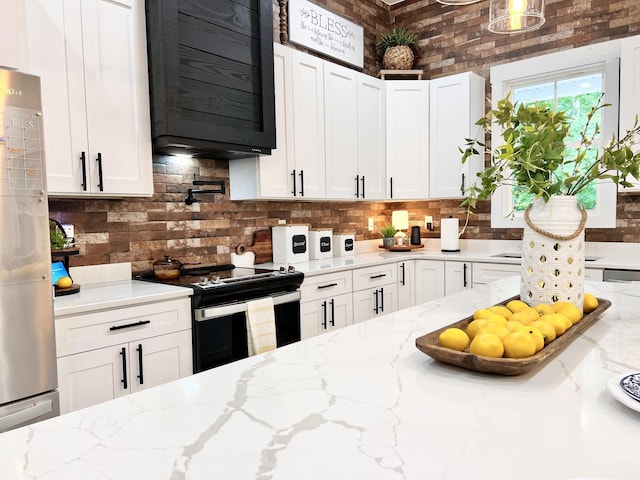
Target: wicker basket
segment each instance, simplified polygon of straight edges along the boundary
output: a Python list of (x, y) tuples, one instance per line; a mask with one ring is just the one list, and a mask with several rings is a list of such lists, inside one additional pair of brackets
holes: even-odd
[(413, 52), (410, 47), (404, 45), (388, 47), (384, 54), (382, 61), (383, 67), (390, 70), (409, 70), (413, 67), (414, 57)]

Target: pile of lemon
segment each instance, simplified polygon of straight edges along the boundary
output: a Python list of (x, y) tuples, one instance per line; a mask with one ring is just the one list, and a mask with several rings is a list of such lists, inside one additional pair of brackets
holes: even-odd
[[(534, 355), (574, 325), (582, 320), (583, 314), (577, 306), (570, 302), (559, 301), (552, 304), (540, 304), (533, 307), (520, 300), (512, 300), (503, 305), (497, 305), (477, 310), (465, 330), (458, 328), (446, 328), (439, 336), (439, 344), (444, 347), (463, 352), (469, 346), (469, 353), (494, 358), (525, 358)], [(585, 292), (583, 306), (584, 313), (590, 313), (598, 307), (598, 299), (593, 295)]]

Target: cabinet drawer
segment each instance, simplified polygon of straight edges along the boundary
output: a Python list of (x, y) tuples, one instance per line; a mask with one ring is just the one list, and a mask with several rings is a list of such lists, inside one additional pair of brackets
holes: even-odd
[(59, 318), (55, 320), (56, 348), (58, 357), (155, 336), (185, 330), (191, 328), (191, 313), (190, 298), (175, 300), (150, 304), (144, 304), (118, 309), (106, 310), (80, 315)]
[(391, 263), (373, 267), (369, 267), (353, 270), (353, 290), (357, 291), (378, 286), (386, 285), (397, 282), (397, 263)]
[(508, 276), (519, 275), (521, 270), (521, 264), (485, 263), (473, 263), (472, 272), (472, 280), (473, 284), (486, 284), (503, 278)]
[(337, 272), (337, 273), (306, 277), (305, 278), (301, 287), (301, 302), (305, 302), (352, 292), (352, 271)]

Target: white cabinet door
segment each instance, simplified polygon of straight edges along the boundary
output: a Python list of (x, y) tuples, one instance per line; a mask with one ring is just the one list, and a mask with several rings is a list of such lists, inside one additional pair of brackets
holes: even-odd
[(7, 68), (21, 70), (27, 73), (31, 73), (28, 69), (26, 52), (27, 46), (25, 13), (25, 5), (24, 0), (0, 0), (0, 32), (2, 32), (2, 41), (0, 41), (0, 68)]
[(397, 263), (398, 271), (398, 309), (408, 308), (414, 305), (415, 297), (415, 285), (414, 276), (415, 262), (412, 260), (408, 260)]
[(434, 299), (440, 298), (445, 296), (445, 262), (436, 260), (415, 260), (415, 304), (418, 305)]
[(358, 183), (357, 192), (360, 198), (366, 200), (378, 200), (385, 199), (386, 191), (386, 124), (385, 81), (366, 75), (357, 73), (358, 119)]
[(192, 346), (192, 335), (190, 330), (183, 331), (142, 340), (129, 344), (129, 351), (131, 359), (131, 392), (139, 391), (188, 376), (193, 373)]
[[(620, 115), (619, 130), (621, 137), (629, 129), (633, 127), (635, 121), (636, 115), (640, 115), (640, 90), (637, 85), (640, 85), (640, 35), (621, 39), (620, 81), (620, 98), (624, 100), (620, 102)], [(634, 182), (634, 188), (621, 189), (621, 191), (640, 191), (640, 182)], [(634, 151), (637, 151), (640, 147), (636, 146)]]
[(295, 167), (295, 197), (311, 199), (325, 199), (325, 163), (324, 88), (323, 61), (316, 57), (294, 50), (292, 54), (293, 104)]
[(354, 323), (365, 321), (380, 315), (394, 312), (398, 310), (398, 288), (396, 283), (359, 291), (353, 293), (353, 309)]
[(330, 297), (301, 303), (301, 335), (302, 339), (308, 338), (337, 329), (342, 328), (353, 323), (353, 310), (352, 293)]
[[(129, 388), (130, 374), (128, 369), (129, 361), (129, 349), (127, 344), (123, 344), (62, 357), (57, 359), (60, 405), (61, 413), (66, 413), (126, 395), (130, 392)], [(125, 375), (127, 382), (127, 389), (124, 388)], [(126, 368), (123, 362), (127, 362)]]
[(82, 4), (69, 0), (27, 0), (28, 59), (30, 70), (41, 77), (49, 195), (72, 196), (90, 194), (94, 196), (150, 196), (153, 192), (152, 164), (144, 3), (140, 2), (113, 2), (105, 0), (83, 0)]
[(406, 80), (404, 81), (386, 81), (386, 102), (387, 162), (387, 198), (394, 199), (423, 199), (428, 197), (429, 153), (429, 82), (418, 80)]
[(459, 262), (445, 261), (445, 295), (450, 295), (471, 288), (472, 283), (471, 280), (471, 262)]
[(479, 262), (474, 262), (472, 272), (472, 285), (486, 284), (510, 276), (520, 276), (521, 267), (520, 264), (486, 263)]
[(468, 158), (463, 166), (459, 148), (464, 146), (465, 138), (479, 138), (483, 133), (483, 129), (474, 123), (484, 115), (485, 81), (480, 75), (469, 72), (430, 80), (429, 85), (430, 93), (429, 106), (430, 110), (429, 133), (429, 198), (453, 198), (463, 196), (463, 191), (476, 181), (476, 173), (483, 169), (483, 155), (476, 155)]
[(356, 176), (358, 172), (358, 119), (357, 72), (330, 62), (324, 62), (325, 138), (325, 145), (326, 199), (355, 199), (356, 187)]

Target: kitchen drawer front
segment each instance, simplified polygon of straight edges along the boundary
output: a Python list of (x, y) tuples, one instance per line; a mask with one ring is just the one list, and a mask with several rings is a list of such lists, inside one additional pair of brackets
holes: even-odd
[(369, 267), (353, 270), (353, 290), (357, 291), (374, 287), (397, 283), (397, 270), (398, 268), (396, 262), (373, 267)]
[(184, 330), (191, 328), (191, 310), (190, 299), (186, 298), (177, 300), (132, 306), (125, 308), (106, 310), (79, 315), (59, 318), (55, 320), (57, 358), (63, 356), (127, 342), (140, 340), (146, 338)]
[(483, 263), (474, 262), (472, 265), (472, 282), (474, 285), (479, 284), (486, 284), (509, 276), (520, 275), (521, 269), (521, 264)]
[(313, 301), (331, 296), (332, 297), (343, 294), (352, 292), (352, 271), (342, 271), (337, 273), (314, 276), (306, 276), (301, 287), (301, 302)]

